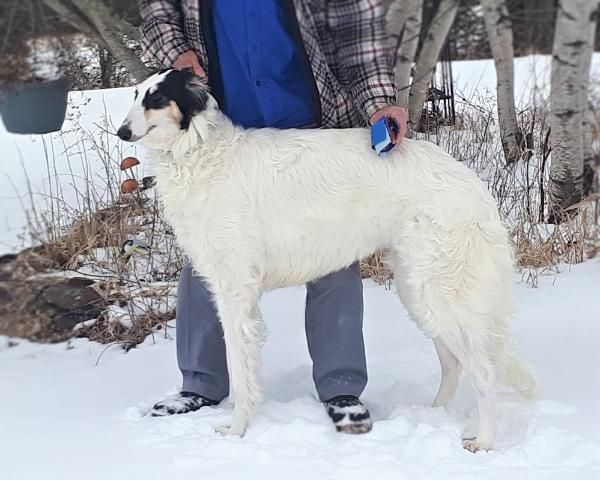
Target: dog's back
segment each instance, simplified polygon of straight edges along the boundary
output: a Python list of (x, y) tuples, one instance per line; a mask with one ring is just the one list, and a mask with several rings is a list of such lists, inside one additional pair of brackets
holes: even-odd
[(265, 285), (271, 288), (303, 283), (344, 267), (382, 248), (391, 249), (403, 242), (413, 222), (428, 222), (441, 225), (449, 232), (465, 223), (500, 221), (492, 198), (474, 174), (430, 142), (406, 140), (389, 154), (379, 157), (369, 148), (368, 130), (309, 130), (281, 131), (267, 129), (246, 132), (247, 137), (233, 152), (227, 187), (222, 193), (231, 204), (242, 205), (255, 232), (248, 235), (260, 239), (265, 265)]

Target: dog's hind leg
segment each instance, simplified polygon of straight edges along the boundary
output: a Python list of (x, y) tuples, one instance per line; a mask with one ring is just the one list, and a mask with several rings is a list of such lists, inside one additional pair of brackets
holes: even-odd
[(433, 338), (433, 342), (437, 352), (441, 368), (441, 383), (437, 394), (433, 403), (433, 407), (445, 406), (453, 398), (459, 383), (460, 378), (462, 371), (462, 367), (457, 359), (448, 348), (441, 336)]
[(466, 354), (466, 360), (463, 366), (474, 388), (478, 402), (479, 418), (478, 432), (476, 438), (463, 438), (463, 447), (472, 452), (491, 449), (496, 427), (496, 370), (494, 362), (490, 357), (489, 348), (483, 343), (478, 342), (476, 338), (468, 338), (464, 343)]
[[(491, 339), (483, 332), (478, 333), (461, 331), (456, 315), (449, 314), (445, 298), (440, 298), (437, 289), (426, 284), (414, 281), (415, 275), (411, 276), (407, 269), (395, 269), (395, 275), (400, 297), (411, 316), (422, 330), (434, 336), (434, 342), (442, 368), (442, 379), (438, 393), (434, 402), (434, 406), (444, 405), (452, 398), (458, 385), (462, 366), (476, 391), (479, 411), (479, 426), (477, 436), (473, 438), (463, 439), (463, 447), (473, 452), (491, 449), (495, 428), (496, 400), (495, 394), (496, 382), (496, 374), (495, 363), (491, 355)], [(405, 279), (412, 279), (410, 283)], [(435, 310), (430, 307), (435, 306)]]
[(463, 447), (472, 452), (492, 449), (492, 445), (496, 427), (496, 393), (497, 377), (495, 364), (490, 344), (494, 341), (484, 334), (476, 335), (472, 331), (469, 335), (459, 330), (450, 335), (441, 334), (433, 340), (442, 365), (442, 380), (438, 394), (434, 402), (434, 406), (444, 405), (455, 393), (459, 380), (462, 368), (463, 368), (475, 391), (478, 404), (479, 421), (476, 438), (463, 438)]
[(260, 401), (261, 395), (257, 377), (257, 373), (260, 361), (260, 352), (263, 336), (263, 326), (258, 306), (258, 302), (260, 295), (260, 289), (253, 285), (235, 286), (219, 284), (213, 291), (213, 296), (223, 328), (230, 381), (230, 392), (234, 399), (233, 419), (231, 425), (217, 429), (220, 433), (243, 436), (255, 406)]

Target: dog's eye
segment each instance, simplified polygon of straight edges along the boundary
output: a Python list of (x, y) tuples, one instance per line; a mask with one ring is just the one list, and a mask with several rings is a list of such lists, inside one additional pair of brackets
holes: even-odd
[(163, 108), (169, 104), (169, 100), (166, 96), (159, 92), (155, 92), (147, 97), (145, 104), (146, 108), (153, 109), (158, 109)]

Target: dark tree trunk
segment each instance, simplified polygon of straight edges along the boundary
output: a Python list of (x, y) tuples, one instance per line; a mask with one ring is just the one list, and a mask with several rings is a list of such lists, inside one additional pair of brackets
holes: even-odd
[(107, 50), (99, 46), (98, 52), (101, 74), (101, 84), (102, 88), (109, 88), (113, 85), (111, 81), (113, 66), (113, 58), (111, 53)]

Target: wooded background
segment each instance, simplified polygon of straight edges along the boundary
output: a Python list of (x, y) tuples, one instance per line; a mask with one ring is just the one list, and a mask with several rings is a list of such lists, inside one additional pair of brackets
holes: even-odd
[[(139, 56), (140, 50), (135, 48), (137, 32), (131, 32), (131, 27), (137, 28), (141, 22), (136, 0), (0, 0), (0, 82), (4, 79), (15, 78), (15, 65), (30, 53), (27, 43), (32, 39), (49, 36), (62, 41), (64, 50), (68, 51), (70, 46), (69, 37), (76, 33), (81, 33), (91, 41), (87, 45), (95, 49), (100, 66), (92, 72), (81, 72), (80, 65), (63, 65), (63, 69), (69, 70), (74, 82), (74, 88), (83, 89), (125, 85), (132, 82), (131, 78), (123, 73), (120, 63), (129, 63), (129, 71), (136, 70), (135, 62), (119, 47), (112, 32), (128, 34), (132, 51)], [(512, 25), (515, 56), (533, 53), (551, 53), (558, 0), (507, 0), (506, 4)], [(461, 0), (448, 38), (453, 59), (472, 59), (491, 58), (490, 48), (479, 0)], [(441, 0), (424, 0), (423, 5), (423, 24), (430, 24)], [(600, 31), (596, 33), (595, 48), (600, 50)], [(393, 0), (387, 0), (386, 4), (393, 4)], [(419, 35), (419, 45), (423, 41)]]

